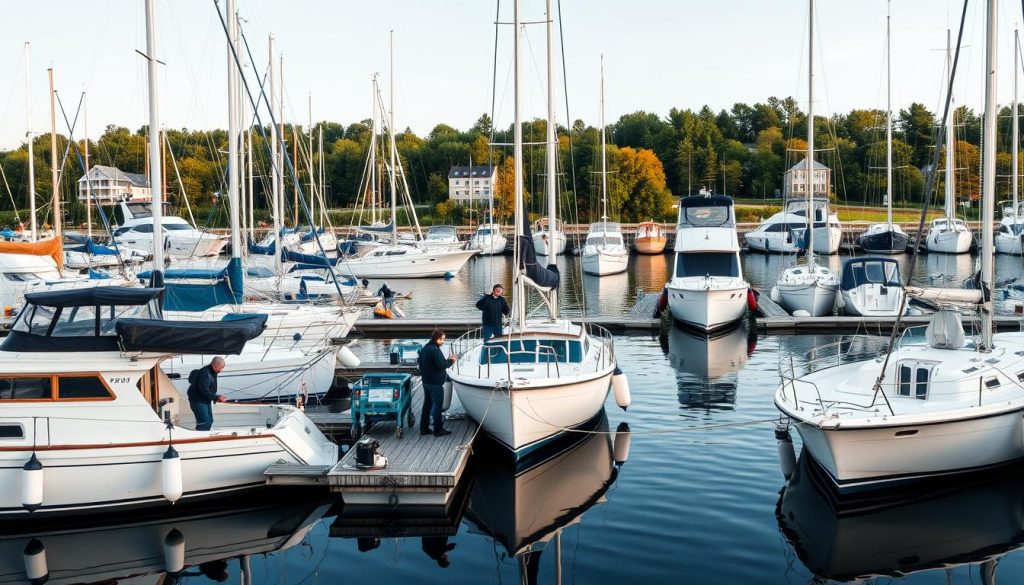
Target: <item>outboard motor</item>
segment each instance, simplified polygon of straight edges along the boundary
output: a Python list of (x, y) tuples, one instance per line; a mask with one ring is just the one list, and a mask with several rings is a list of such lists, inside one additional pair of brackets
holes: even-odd
[(365, 437), (356, 443), (356, 461), (358, 465), (365, 467), (373, 467), (376, 462), (376, 458), (380, 444), (379, 441), (369, 437)]

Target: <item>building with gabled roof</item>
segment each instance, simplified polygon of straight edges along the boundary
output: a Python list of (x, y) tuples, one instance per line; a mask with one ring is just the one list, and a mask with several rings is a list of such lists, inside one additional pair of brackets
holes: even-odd
[(449, 187), (449, 199), (459, 202), (468, 202), (472, 200), (487, 200), (493, 195), (493, 191), (496, 180), (496, 167), (492, 165), (482, 165), (478, 166), (452, 166), (448, 174)]
[(123, 201), (151, 201), (152, 197), (148, 177), (142, 174), (124, 172), (113, 166), (94, 165), (87, 175), (83, 175), (78, 181), (78, 197), (80, 201), (84, 201), (88, 198), (90, 186), (93, 202), (104, 204), (111, 204)]
[[(806, 197), (806, 157), (786, 171), (784, 179), (784, 197), (787, 199), (791, 197)], [(831, 169), (817, 161), (813, 162), (813, 195), (827, 197), (831, 195)]]

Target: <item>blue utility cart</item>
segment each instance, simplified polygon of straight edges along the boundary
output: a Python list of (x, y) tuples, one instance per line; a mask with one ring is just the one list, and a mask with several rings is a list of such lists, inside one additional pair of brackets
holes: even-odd
[(396, 437), (401, 439), (405, 422), (411, 429), (415, 424), (415, 416), (411, 409), (412, 395), (412, 375), (403, 373), (371, 373), (363, 375), (352, 387), (352, 438), (360, 437), (363, 429), (368, 429), (375, 422), (386, 420), (396, 420)]

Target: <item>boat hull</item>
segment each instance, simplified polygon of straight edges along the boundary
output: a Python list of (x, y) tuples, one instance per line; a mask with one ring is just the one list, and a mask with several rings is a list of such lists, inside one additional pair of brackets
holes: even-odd
[[(290, 402), (297, 396), (313, 398), (321, 397), (329, 391), (334, 381), (337, 356), (333, 348), (328, 346), (318, 351), (309, 351), (272, 349), (268, 351), (261, 347), (247, 347), (240, 355), (227, 357), (228, 365), (218, 376), (218, 393), (225, 396), (229, 401)], [(182, 394), (186, 394), (189, 386), (188, 377), (192, 370), (200, 368), (209, 363), (214, 356), (194, 355), (181, 355), (164, 361), (161, 366)]]
[(832, 314), (835, 306), (838, 289), (838, 285), (826, 285), (819, 282), (788, 284), (778, 284), (777, 288), (779, 295), (779, 304), (790, 314), (800, 310), (806, 311), (812, 316), (822, 316)]
[(480, 255), (496, 255), (504, 253), (507, 245), (507, 239), (503, 236), (474, 236), (469, 243), (469, 249), (477, 250)]
[(617, 251), (593, 250), (593, 251), (585, 249), (582, 258), (583, 271), (587, 274), (598, 276), (617, 274), (626, 271), (628, 267), (629, 253), (624, 248)]
[(928, 252), (950, 254), (960, 254), (967, 253), (970, 249), (972, 242), (972, 236), (970, 231), (942, 231), (932, 230), (928, 235), (926, 241), (926, 248)]
[(542, 256), (559, 255), (564, 253), (566, 248), (566, 238), (564, 232), (556, 231), (554, 237), (554, 250), (549, 245), (548, 232), (539, 232), (533, 234), (533, 243), (536, 254)]
[(336, 269), (341, 273), (362, 279), (391, 278), (422, 278), (441, 277), (459, 272), (472, 256), (476, 254), (476, 250), (433, 250), (418, 254), (410, 254), (406, 257), (398, 256), (351, 258), (339, 263)]
[(789, 232), (775, 232), (771, 233), (761, 230), (755, 230), (744, 235), (744, 239), (750, 249), (754, 251), (769, 253), (794, 253), (798, 249), (794, 240)]
[(1008, 235), (1004, 234), (996, 234), (994, 238), (995, 249), (996, 253), (1012, 255), (1023, 255), (1021, 236)]
[(690, 285), (673, 278), (668, 284), (668, 305), (673, 318), (681, 323), (705, 332), (717, 331), (734, 324), (742, 318), (746, 310), (748, 284), (710, 288)]
[(860, 235), (857, 242), (864, 251), (872, 253), (885, 254), (896, 254), (905, 253), (907, 249), (909, 241), (909, 236), (905, 233), (893, 231), (885, 231), (877, 233)]
[(667, 237), (663, 236), (658, 237), (640, 237), (635, 239), (634, 246), (638, 253), (651, 255), (663, 253), (667, 243)]
[(853, 289), (841, 291), (843, 302), (842, 313), (852, 316), (896, 316), (900, 313), (904, 292), (900, 287), (873, 284), (865, 284)]

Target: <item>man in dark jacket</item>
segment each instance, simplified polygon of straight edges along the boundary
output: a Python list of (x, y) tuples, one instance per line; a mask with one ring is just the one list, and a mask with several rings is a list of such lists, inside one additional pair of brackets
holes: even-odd
[(418, 364), (424, 391), (424, 400), (421, 415), (420, 431), (422, 435), (430, 434), (429, 422), (433, 419), (433, 434), (438, 437), (451, 434), (451, 432), (443, 428), (442, 410), (444, 395), (444, 386), (447, 377), (446, 369), (452, 366), (456, 359), (454, 355), (445, 358), (441, 349), (445, 341), (445, 332), (436, 329), (432, 334), (431, 339), (419, 353)]
[(477, 308), (482, 311), (482, 330), (483, 340), (486, 341), (492, 337), (501, 335), (503, 331), (502, 323), (503, 317), (511, 315), (511, 308), (503, 296), (504, 290), (502, 285), (496, 284), (492, 289), (491, 293), (483, 296), (476, 304)]
[(207, 431), (211, 429), (213, 422), (212, 401), (225, 402), (227, 398), (217, 393), (217, 376), (225, 366), (225, 362), (221, 357), (216, 357), (206, 366), (192, 371), (188, 377), (190, 385), (187, 392), (190, 407), (195, 416), (197, 431)]
[(393, 310), (395, 298), (395, 292), (389, 288), (387, 283), (385, 281), (377, 292), (377, 295), (382, 297), (385, 308)]

